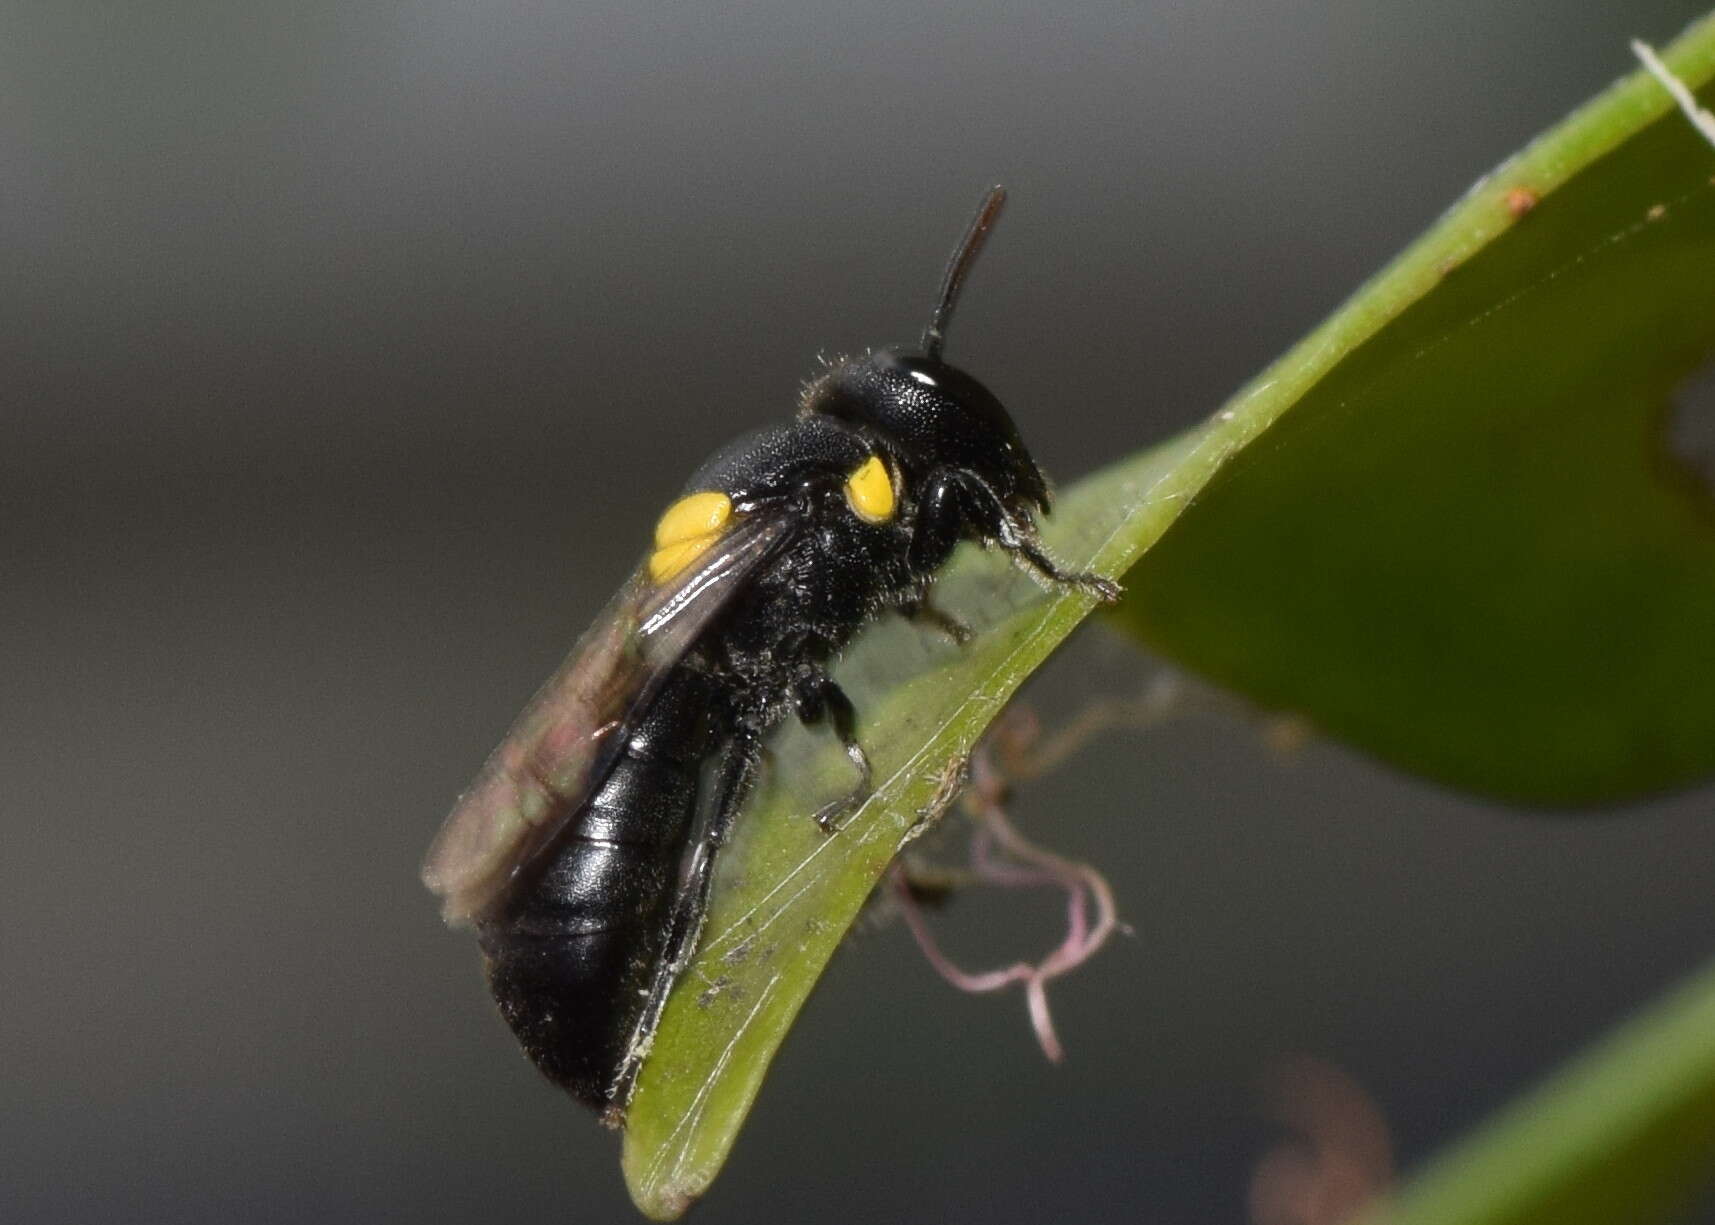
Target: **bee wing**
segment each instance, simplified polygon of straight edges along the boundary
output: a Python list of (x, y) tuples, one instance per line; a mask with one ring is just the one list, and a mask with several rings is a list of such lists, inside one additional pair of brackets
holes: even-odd
[(442, 916), (451, 923), (470, 923), (498, 902), (518, 874), (573, 818), (610, 771), (637, 716), (652, 701), (663, 681), (716, 615), (793, 530), (795, 521), (788, 514), (764, 511), (743, 516), (688, 570), (663, 584), (652, 583), (645, 567), (640, 567), (526, 707), (446, 819), (423, 863), (422, 880), (443, 901)]

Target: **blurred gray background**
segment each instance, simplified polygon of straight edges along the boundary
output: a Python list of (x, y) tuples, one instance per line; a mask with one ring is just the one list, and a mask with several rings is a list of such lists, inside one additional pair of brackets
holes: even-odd
[[(960, 315), (950, 352), (1004, 395), (1045, 465), (1064, 480), (1197, 420), (1310, 326), (1496, 161), (1631, 65), (1626, 38), (1670, 39), (1701, 3), (1526, 2), (1020, 5), (765, 2), (705, 9), (548, 3), (13, 3), (0, 16), (0, 797), (0, 1219), (10, 1222), (626, 1220), (613, 1138), (533, 1075), (490, 1010), (469, 940), (442, 930), (415, 866), (444, 811), (519, 706), (631, 565), (663, 500), (719, 440), (787, 412), (815, 356), (915, 337), (943, 260), (983, 185), (1004, 180), (1014, 201)], [(1069, 1062), (1053, 1069), (1034, 1050), (1018, 997), (960, 997), (939, 984), (898, 927), (850, 943), (806, 1011), (700, 1220), (1244, 1222), (1250, 1173), (1275, 1135), (1259, 1114), (1256, 1079), (1279, 1053), (1308, 1050), (1341, 1066), (1371, 1093), (1409, 1166), (1705, 959), (1715, 829), (1707, 790), (1596, 819), (1525, 818), (1403, 778), (1325, 744), (1283, 762), (1244, 719), (1192, 714), (1149, 736), (1110, 739), (1020, 798), (1016, 818), (1049, 843), (1107, 869), (1135, 934), (1054, 994)], [(1045, 948), (1056, 912), (971, 897), (953, 909), (949, 941), (970, 959)], [(1055, 701), (1145, 675), (1121, 647), (1088, 642), (1057, 662)]]

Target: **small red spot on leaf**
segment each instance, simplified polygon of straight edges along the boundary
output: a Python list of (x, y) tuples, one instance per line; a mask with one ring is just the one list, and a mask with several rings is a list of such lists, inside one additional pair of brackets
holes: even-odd
[(1524, 217), (1540, 203), (1541, 198), (1538, 193), (1524, 186), (1515, 186), (1507, 191), (1504, 200), (1507, 210), (1515, 219)]

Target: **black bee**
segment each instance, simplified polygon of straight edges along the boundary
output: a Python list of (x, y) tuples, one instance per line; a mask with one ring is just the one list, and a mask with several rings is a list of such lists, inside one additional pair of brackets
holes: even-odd
[(828, 672), (828, 663), (866, 623), (892, 610), (963, 639), (964, 629), (928, 602), (934, 578), (961, 539), (999, 547), (1042, 580), (1113, 599), (1119, 588), (1099, 575), (1065, 573), (1039, 548), (1034, 515), (1050, 511), (1050, 490), (1006, 411), (984, 385), (941, 360), (944, 335), (965, 278), (1005, 202), (999, 186), (989, 192), (950, 263), (919, 354), (887, 349), (837, 365), (807, 387), (794, 420), (741, 437), (708, 460), (656, 523), (653, 550), (522, 715), (447, 819), (426, 860), (422, 879), (443, 901), (447, 921), (476, 926), (492, 993), (524, 1049), (543, 1074), (618, 1123), (670, 989), (697, 946), (715, 856), (756, 777), (764, 736), (787, 715), (830, 725), (857, 772), (851, 792), (813, 814), (829, 835), (870, 793), (870, 772), (852, 704)]

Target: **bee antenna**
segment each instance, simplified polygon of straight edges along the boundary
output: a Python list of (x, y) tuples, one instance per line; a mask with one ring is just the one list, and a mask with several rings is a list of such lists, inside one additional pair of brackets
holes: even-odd
[(922, 346), (926, 356), (933, 361), (939, 361), (950, 321), (965, 279), (986, 241), (1006, 201), (1006, 192), (1004, 186), (996, 185), (987, 192), (977, 212), (948, 264), (932, 319), (922, 338)]

